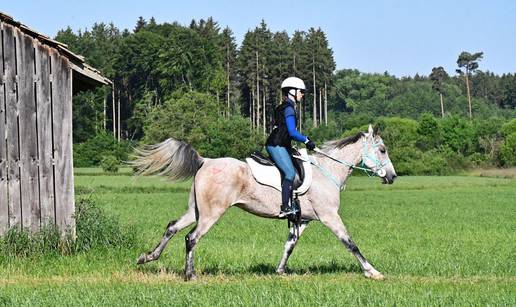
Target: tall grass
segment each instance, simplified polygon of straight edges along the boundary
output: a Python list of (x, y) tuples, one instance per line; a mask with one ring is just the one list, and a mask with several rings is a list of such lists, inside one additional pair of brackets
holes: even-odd
[(73, 238), (69, 232), (61, 233), (55, 225), (51, 225), (44, 227), (39, 231), (35, 233), (31, 233), (27, 230), (19, 227), (12, 227), (0, 240), (0, 255), (2, 254), (6, 257), (36, 257), (47, 256), (68, 255), (80, 252), (84, 252), (96, 248), (129, 248), (135, 245), (137, 239), (136, 232), (134, 228), (122, 225), (117, 218), (112, 215), (108, 214), (101, 208), (90, 197), (79, 200), (76, 204), (76, 211), (75, 215), (76, 227), (76, 239)]

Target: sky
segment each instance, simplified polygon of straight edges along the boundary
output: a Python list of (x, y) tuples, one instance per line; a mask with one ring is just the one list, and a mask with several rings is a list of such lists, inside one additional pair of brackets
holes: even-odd
[(101, 1), (51, 0), (40, 1), (18, 0), (0, 0), (0, 11), (12, 16), (16, 20), (43, 34), (54, 37), (59, 30), (70, 26), (74, 31), (89, 29), (96, 22), (112, 23), (120, 29), (133, 30), (139, 15), (148, 21), (152, 16), (159, 23), (176, 21), (184, 25), (189, 25), (191, 20), (212, 17), (223, 28), (227, 26), (232, 29), (239, 45), (248, 30), (253, 30), (263, 18), (272, 32), (286, 30), (291, 36), (295, 30), (307, 30), (311, 27), (321, 28), (327, 35), (338, 69), (354, 68), (363, 72), (378, 73), (388, 72), (397, 76), (429, 75), (433, 67), (443, 66), (449, 74), (455, 74), (457, 56), (463, 51), (484, 53), (479, 69), (499, 74), (516, 72), (516, 1), (502, 0), (432, 0), (383, 0), (353, 0), (300, 0), (296, 1), (264, 0), (255, 1), (205, 0), (138, 0), (105, 0)]

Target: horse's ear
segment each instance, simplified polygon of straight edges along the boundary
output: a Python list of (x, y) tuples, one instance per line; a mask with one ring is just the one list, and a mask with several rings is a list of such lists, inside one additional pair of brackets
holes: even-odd
[(368, 131), (368, 136), (373, 136), (374, 134), (374, 132), (371, 124), (369, 124)]
[(378, 125), (375, 125), (373, 129), (374, 133), (375, 136), (379, 136), (380, 134), (380, 129)]

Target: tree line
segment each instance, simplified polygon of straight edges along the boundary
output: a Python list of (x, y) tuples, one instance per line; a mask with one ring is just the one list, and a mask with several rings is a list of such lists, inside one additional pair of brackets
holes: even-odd
[(229, 153), (214, 149), (220, 142), (230, 142), (237, 150), (231, 153), (240, 158), (255, 145), (259, 146), (271, 128), (273, 109), (281, 100), (279, 85), (284, 78), (294, 75), (303, 79), (307, 86), (307, 95), (299, 110), (299, 130), (320, 135), (321, 140), (340, 136), (346, 131), (369, 122), (378, 122), (379, 118), (396, 116), (418, 120), (424, 112), (437, 117), (461, 116), (479, 119), (492, 117), (510, 119), (516, 116), (516, 74), (497, 75), (479, 70), (484, 54), (463, 52), (458, 56), (456, 75), (451, 75), (437, 65), (429, 74), (398, 78), (387, 73), (371, 74), (352, 69), (335, 70), (336, 65), (326, 34), (319, 27), (296, 32), (291, 35), (284, 31), (272, 32), (264, 21), (246, 33), (239, 47), (230, 27), (221, 28), (212, 18), (191, 21), (187, 27), (176, 22), (157, 24), (153, 17), (148, 21), (140, 17), (133, 30), (120, 30), (113, 24), (95, 23), (90, 30), (74, 32), (69, 28), (59, 31), (56, 40), (66, 43), (72, 51), (84, 55), (88, 63), (99, 69), (115, 83), (114, 90), (106, 88), (80, 94), (74, 97), (74, 143), (84, 143), (107, 131), (126, 140), (156, 142), (171, 136), (183, 139), (201, 147), (214, 156)]
[[(198, 21), (193, 20), (188, 27), (175, 23), (157, 24), (153, 18), (148, 22), (140, 18), (132, 32), (118, 30), (114, 25), (94, 24), (92, 29), (75, 33), (70, 28), (58, 32), (56, 39), (69, 45), (70, 49), (85, 56), (88, 62), (101, 70), (115, 82), (114, 100), (120, 103), (123, 138), (138, 139), (144, 137), (143, 126), (144, 119), (153, 107), (162, 105), (165, 101), (177, 93), (196, 92), (208, 94), (220, 102), (216, 111), (222, 116), (240, 115), (250, 119), (252, 127), (265, 133), (271, 128), (272, 110), (280, 99), (279, 85), (284, 78), (294, 75), (301, 77), (311, 90), (308, 98), (312, 103), (312, 108), (305, 107), (300, 111), (301, 118), (308, 112), (314, 126), (327, 120), (328, 87), (330, 87), (335, 64), (325, 33), (320, 29), (311, 28), (306, 31), (296, 31), (291, 38), (285, 31), (273, 33), (264, 22), (246, 34), (241, 46), (237, 48), (236, 41), (232, 31), (227, 27), (222, 30), (212, 18)], [(84, 141), (92, 131), (98, 131), (102, 127), (110, 127), (114, 112), (101, 110), (111, 107), (109, 103), (101, 105), (101, 96), (108, 96), (108, 100), (112, 99), (110, 91), (106, 90), (95, 97), (77, 97), (79, 108), (84, 109), (76, 127), (76, 141)]]

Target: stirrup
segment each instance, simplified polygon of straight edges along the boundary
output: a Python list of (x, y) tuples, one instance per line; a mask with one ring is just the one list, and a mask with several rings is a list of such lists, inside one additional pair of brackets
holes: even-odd
[(279, 214), (278, 217), (281, 218), (285, 218), (289, 216), (294, 215), (298, 212), (295, 208), (290, 207), (285, 210), (281, 209)]

